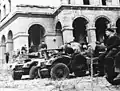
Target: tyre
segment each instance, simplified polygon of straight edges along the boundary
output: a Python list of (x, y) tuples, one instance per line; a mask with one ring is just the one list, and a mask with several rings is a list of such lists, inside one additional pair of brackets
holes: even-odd
[(75, 70), (74, 75), (78, 77), (85, 76), (86, 75), (86, 71), (76, 71)]
[(118, 74), (119, 73), (116, 73), (114, 68), (113, 61), (114, 60), (109, 60), (109, 63), (108, 61), (106, 66), (105, 64), (105, 69), (106, 79), (110, 84), (115, 85), (119, 85), (120, 84), (120, 80), (114, 80), (114, 78), (116, 78)]
[(114, 80), (114, 78), (116, 78), (118, 74), (119, 73), (114, 72), (114, 68), (109, 69), (111, 68), (105, 68), (106, 72), (105, 70), (106, 78), (106, 79), (110, 84), (115, 85), (119, 85), (120, 84), (120, 80)]
[(78, 64), (80, 65), (76, 64), (75, 67), (74, 71), (74, 75), (78, 77), (83, 76), (87, 75), (86, 74), (87, 69), (88, 71), (88, 65), (86, 64)]
[(20, 80), (22, 77), (22, 73), (20, 72), (15, 72), (15, 70), (12, 71), (12, 76), (13, 80)]
[(64, 79), (69, 77), (69, 68), (67, 67), (68, 66), (63, 63), (58, 63), (54, 65), (51, 70), (50, 74), (52, 79), (55, 80), (59, 80)]
[(49, 78), (50, 76), (50, 71), (49, 73), (48, 69), (38, 69), (38, 76), (41, 78), (47, 78), (45, 77)]
[(38, 78), (38, 70), (37, 66), (32, 66), (29, 72), (30, 79)]

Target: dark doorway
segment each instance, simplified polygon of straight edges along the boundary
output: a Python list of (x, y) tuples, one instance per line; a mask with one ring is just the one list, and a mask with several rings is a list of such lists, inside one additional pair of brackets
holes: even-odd
[(29, 34), (28, 41), (29, 45), (28, 43), (30, 50), (32, 48), (33, 53), (34, 52), (38, 51), (38, 48), (42, 40), (45, 40), (43, 39), (45, 31), (43, 27), (42, 26), (38, 24), (36, 24), (32, 25), (29, 29), (28, 34)]
[(81, 17), (77, 18), (73, 21), (73, 36), (76, 42), (79, 42), (80, 44), (87, 43), (86, 36), (87, 38), (86, 24), (88, 23), (87, 20)]
[(9, 42), (7, 43), (6, 48), (8, 50), (5, 50), (11, 54), (13, 50), (13, 34), (11, 30), (8, 32), (7, 41)]
[[(56, 25), (56, 38), (57, 46), (59, 47), (63, 44), (63, 40), (62, 27), (61, 22), (58, 21)], [(54, 40), (54, 42), (55, 42), (55, 41)]]
[(106, 38), (105, 31), (107, 27), (107, 24), (110, 22), (105, 18), (101, 18), (97, 19), (97, 21), (95, 22), (96, 32), (96, 40), (100, 42), (104, 42), (105, 43)]

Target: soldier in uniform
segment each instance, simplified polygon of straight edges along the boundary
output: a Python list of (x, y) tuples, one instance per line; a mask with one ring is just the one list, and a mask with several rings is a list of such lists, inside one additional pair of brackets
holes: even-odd
[(43, 40), (39, 47), (40, 55), (42, 57), (46, 57), (47, 58), (45, 54), (46, 52), (44, 51), (48, 51), (45, 49), (47, 49), (47, 45)]
[[(104, 70), (108, 72), (107, 73), (111, 74), (112, 76), (112, 72), (110, 71), (114, 70), (112, 68), (114, 64), (113, 59), (116, 54), (120, 51), (119, 44), (120, 46), (120, 38), (116, 35), (115, 34), (114, 30), (113, 30), (110, 28), (108, 28), (105, 33), (106, 33), (107, 39), (105, 44), (106, 48), (106, 49), (105, 53), (99, 56), (99, 63), (100, 67), (103, 67), (104, 64), (107, 69)], [(99, 75), (103, 74), (102, 75), (104, 74), (102, 70), (100, 73), (102, 73)]]

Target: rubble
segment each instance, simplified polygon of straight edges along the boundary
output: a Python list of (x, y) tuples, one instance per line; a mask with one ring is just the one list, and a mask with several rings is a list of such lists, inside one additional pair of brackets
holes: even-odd
[(67, 79), (66, 79), (59, 81), (54, 81), (49, 78), (40, 79), (42, 78), (40, 78), (32, 80), (29, 79), (29, 76), (23, 77), (22, 76), (22, 80), (18, 80), (14, 81), (11, 76), (11, 71), (7, 69), (6, 70), (4, 69), (0, 69), (0, 91), (120, 91), (120, 85), (116, 86), (112, 86), (112, 85), (108, 83), (104, 77), (97, 77), (93, 78), (93, 79), (92, 81), (90, 76), (80, 77), (75, 78), (75, 77)]

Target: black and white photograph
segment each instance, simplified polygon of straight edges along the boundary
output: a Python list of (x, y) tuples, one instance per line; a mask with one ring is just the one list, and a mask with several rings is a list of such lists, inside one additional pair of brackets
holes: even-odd
[(120, 91), (120, 0), (0, 0), (0, 91)]

